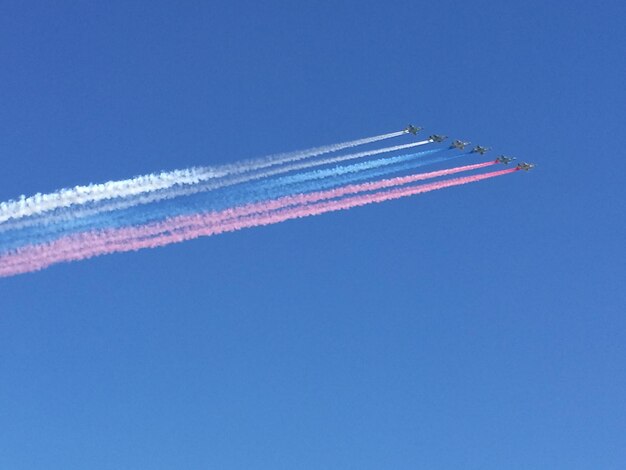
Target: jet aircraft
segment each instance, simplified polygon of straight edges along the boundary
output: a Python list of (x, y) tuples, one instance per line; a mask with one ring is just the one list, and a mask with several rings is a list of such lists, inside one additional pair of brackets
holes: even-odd
[(429, 139), (430, 140), (434, 142), (442, 142), (447, 139), (447, 136), (434, 134), (430, 136)]
[(421, 127), (417, 127), (410, 124), (404, 129), (404, 132), (409, 133), (415, 135), (422, 129)]
[(479, 145), (477, 145), (472, 151), (472, 153), (478, 153), (482, 155), (486, 153), (486, 152), (490, 150), (491, 149), (487, 147), (483, 147)]
[(536, 164), (523, 162), (517, 165), (517, 167), (518, 170), (523, 170), (528, 171), (535, 167), (535, 165)]
[(464, 150), (465, 146), (469, 145), (471, 143), (469, 142), (465, 142), (457, 139), (451, 144), (450, 149), (455, 148), (460, 150)]
[(500, 163), (507, 164), (515, 160), (515, 157), (508, 157), (504, 155), (501, 155), (495, 160)]

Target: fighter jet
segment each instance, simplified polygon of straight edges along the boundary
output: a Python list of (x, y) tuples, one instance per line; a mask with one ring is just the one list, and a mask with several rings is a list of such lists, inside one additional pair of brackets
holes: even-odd
[(511, 162), (517, 158), (513, 157), (508, 157), (504, 155), (500, 155), (496, 160), (496, 162), (507, 164)]
[(417, 127), (412, 125), (413, 124), (409, 124), (404, 130), (404, 132), (409, 133), (415, 135), (422, 129), (421, 127)]
[(469, 142), (465, 142), (460, 140), (456, 140), (451, 144), (450, 149), (451, 149), (455, 148), (460, 150), (464, 150), (465, 146), (469, 145), (471, 143)]
[(472, 153), (478, 153), (482, 155), (486, 153), (486, 152), (490, 150), (490, 148), (479, 146), (481, 145), (477, 145), (472, 151)]
[(431, 140), (433, 142), (442, 142), (447, 139), (447, 136), (434, 134), (430, 136), (429, 135), (429, 140)]
[(521, 162), (523, 163), (518, 164), (517, 167), (518, 170), (523, 170), (528, 171), (534, 168), (535, 164), (531, 163)]

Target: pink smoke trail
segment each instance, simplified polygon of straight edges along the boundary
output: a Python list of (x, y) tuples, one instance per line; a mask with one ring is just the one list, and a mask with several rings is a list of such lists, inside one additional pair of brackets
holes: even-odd
[[(97, 232), (91, 232), (65, 237), (47, 244), (26, 247), (20, 250), (0, 258), (0, 276), (8, 276), (41, 269), (58, 262), (80, 260), (107, 253), (130, 251), (146, 248), (152, 248), (204, 236), (208, 236), (255, 226), (268, 225), (294, 218), (298, 218), (380, 202), (487, 179), (517, 171), (513, 168), (494, 172), (452, 179), (416, 186), (412, 186), (369, 194), (364, 194), (337, 200), (330, 200), (310, 204), (295, 202), (298, 197), (312, 196), (312, 194), (287, 197), (274, 200), (213, 213), (176, 217), (157, 224)], [(391, 180), (352, 186), (353, 187), (366, 187), (366, 191), (388, 186)], [(334, 190), (318, 193), (318, 200), (337, 196), (328, 193), (340, 194), (347, 190), (348, 186)], [(412, 176), (392, 179), (406, 181)], [(478, 165), (489, 166), (492, 162)], [(294, 204), (301, 204), (294, 207), (288, 207)], [(416, 178), (424, 175), (412, 175)]]

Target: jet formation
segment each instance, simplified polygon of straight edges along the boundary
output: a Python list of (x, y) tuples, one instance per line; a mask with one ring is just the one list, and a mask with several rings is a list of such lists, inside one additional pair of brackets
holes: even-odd
[[(465, 150), (466, 146), (470, 145), (470, 142), (455, 139), (449, 147), (449, 149)], [(427, 138), (432, 142), (440, 143), (447, 139), (446, 135), (432, 134)], [(483, 155), (491, 149), (477, 144), (469, 153), (476, 153)], [(510, 157), (503, 155), (501, 155), (496, 158), (496, 162), (504, 164), (508, 164), (515, 160), (515, 157)], [(410, 124), (402, 131), (415, 135), (424, 128), (418, 127)], [(520, 170), (528, 171), (534, 168), (536, 164), (523, 162), (517, 165), (516, 168)]]

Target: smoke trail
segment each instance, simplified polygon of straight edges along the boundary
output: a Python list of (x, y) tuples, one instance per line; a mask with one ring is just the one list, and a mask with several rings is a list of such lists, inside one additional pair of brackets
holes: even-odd
[(285, 163), (298, 161), (303, 159), (339, 151), (345, 149), (365, 145), (400, 136), (407, 133), (404, 131), (400, 131), (356, 140), (342, 143), (325, 146), (307, 150), (280, 154), (252, 160), (238, 162), (234, 164), (223, 165), (221, 168), (230, 173), (239, 173), (257, 170)]
[[(306, 203), (315, 196), (310, 195), (291, 196), (282, 201), (276, 200), (253, 205), (230, 209), (221, 212), (177, 217), (158, 224), (74, 235), (57, 240), (49, 244), (25, 247), (11, 254), (0, 257), (0, 276), (8, 276), (42, 269), (52, 264), (60, 262), (80, 260), (103, 254), (158, 247), (199, 237), (212, 235), (251, 227), (278, 223), (289, 219), (305, 217), (394, 199), (478, 181), (515, 172), (516, 168), (509, 169), (414, 186), (402, 187), (385, 191), (367, 193), (341, 199), (327, 199), (337, 197), (346, 191), (352, 192), (358, 188), (345, 189), (340, 188), (316, 196), (322, 198), (321, 202)], [(357, 186), (367, 186), (366, 191), (375, 190), (381, 182)], [(404, 181), (411, 177), (404, 177)], [(486, 166), (493, 163), (487, 162)]]
[[(183, 205), (178, 201), (171, 201), (154, 207), (103, 213), (89, 218), (81, 218), (63, 223), (28, 229), (2, 237), (0, 244), (0, 251), (7, 251), (23, 245), (25, 239), (32, 243), (42, 243), (64, 235), (80, 231), (143, 224), (168, 217), (209, 210), (219, 210), (229, 206), (240, 205), (267, 199), (272, 199), (294, 193), (314, 191), (355, 182), (388, 175), (390, 173), (416, 169), (414, 168), (465, 155), (449, 152), (446, 156), (424, 161), (411, 162), (410, 160), (441, 151), (441, 148), (389, 158), (384, 158), (346, 166), (339, 166), (325, 170), (320, 170), (294, 175), (298, 178), (285, 177), (265, 182), (252, 183), (231, 191), (199, 194), (194, 201), (185, 201)], [(409, 161), (403, 165), (393, 167), (394, 164)]]
[(17, 200), (0, 203), (0, 223), (8, 220), (21, 218), (63, 207), (79, 204), (135, 195), (146, 192), (169, 188), (175, 185), (194, 184), (204, 181), (233, 174), (243, 173), (289, 162), (293, 162), (341, 150), (384, 140), (403, 135), (404, 131), (390, 133), (311, 149), (275, 155), (254, 160), (250, 160), (214, 167), (192, 168), (142, 176), (131, 179), (84, 186), (78, 186), (48, 194), (39, 194), (29, 197), (23, 196)]
[(202, 192), (208, 191), (265, 178), (280, 174), (298, 170), (372, 156), (412, 148), (430, 143), (431, 139), (417, 142), (344, 155), (330, 158), (314, 160), (285, 165), (269, 170), (253, 172), (243, 176), (223, 178), (216, 182), (200, 183), (193, 185), (177, 186), (138, 195), (119, 198), (106, 202), (87, 202), (69, 211), (64, 207), (57, 208), (51, 213), (46, 212), (15, 221), (10, 220), (4, 224), (0, 222), (0, 233), (28, 228), (39, 225), (50, 225), (64, 221), (93, 216), (100, 213), (126, 209), (132, 207), (157, 202), (161, 200), (193, 195)]

